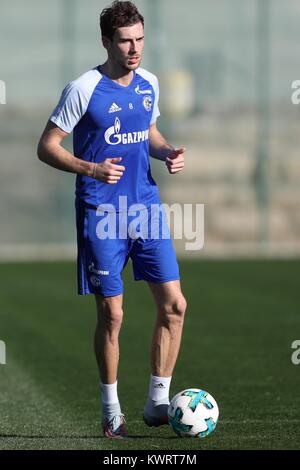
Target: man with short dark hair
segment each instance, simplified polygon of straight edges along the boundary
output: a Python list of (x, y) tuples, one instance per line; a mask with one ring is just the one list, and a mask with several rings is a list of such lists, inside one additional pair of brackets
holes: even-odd
[[(148, 426), (159, 426), (167, 423), (167, 412), (171, 379), (179, 350), (186, 306), (186, 301), (181, 291), (179, 270), (171, 238), (147, 233), (149, 226), (161, 227), (166, 232), (166, 223), (163, 212), (154, 215), (150, 209), (160, 204), (159, 192), (150, 170), (149, 155), (164, 162), (170, 174), (178, 173), (184, 166), (184, 148), (175, 149), (167, 143), (156, 127), (156, 120), (159, 116), (158, 99), (159, 91), (157, 77), (140, 67), (144, 42), (144, 19), (132, 2), (115, 1), (111, 6), (102, 11), (100, 21), (103, 45), (107, 52), (107, 61), (91, 70), (66, 86), (59, 102), (52, 114), (39, 143), (38, 155), (41, 160), (55, 168), (77, 174), (76, 185), (76, 206), (78, 245), (78, 294), (95, 294), (97, 310), (97, 324), (95, 336), (95, 352), (100, 374), (103, 415), (103, 429), (105, 436), (112, 438), (126, 437), (125, 422), (117, 394), (117, 376), (119, 357), (119, 347), (118, 338), (123, 316), (123, 285), (121, 275), (128, 259), (132, 259), (135, 280), (145, 280), (151, 289), (157, 308), (157, 317), (151, 347), (151, 373), (149, 395), (142, 417)], [(64, 138), (73, 131), (74, 155), (65, 150), (61, 144)], [(103, 227), (112, 220), (117, 236), (108, 236)], [(137, 210), (142, 214), (138, 230), (132, 219)]]

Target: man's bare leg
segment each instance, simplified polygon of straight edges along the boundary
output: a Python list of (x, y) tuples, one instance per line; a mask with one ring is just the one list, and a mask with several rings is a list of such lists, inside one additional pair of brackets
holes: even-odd
[(171, 377), (175, 366), (180, 346), (186, 307), (186, 301), (181, 291), (180, 281), (171, 281), (163, 284), (149, 284), (155, 300), (157, 308), (157, 316), (151, 346), (151, 364), (152, 374), (158, 376), (167, 377)]
[(144, 421), (150, 426), (156, 426), (167, 423), (166, 413), (169, 402), (169, 389), (173, 372), (179, 352), (186, 308), (186, 301), (181, 291), (180, 281), (172, 281), (162, 284), (158, 284), (148, 283), (153, 294), (157, 308), (157, 316), (151, 346), (151, 368), (152, 372), (149, 390), (149, 396), (144, 411)]
[(97, 323), (94, 340), (94, 348), (100, 376), (103, 413), (103, 425), (104, 433), (108, 438), (125, 437), (124, 421), (117, 393), (117, 378), (119, 359), (119, 334), (122, 323), (123, 315), (122, 304), (123, 296), (119, 295), (111, 297), (103, 297), (99, 295), (95, 295), (97, 310)]
[(123, 312), (122, 308), (123, 296), (119, 295), (111, 297), (103, 297), (95, 294), (97, 310), (97, 322), (95, 334), (94, 348), (99, 371), (100, 378), (102, 383), (109, 384), (115, 383), (117, 379), (117, 375), (119, 359), (119, 343), (118, 339), (123, 317)]

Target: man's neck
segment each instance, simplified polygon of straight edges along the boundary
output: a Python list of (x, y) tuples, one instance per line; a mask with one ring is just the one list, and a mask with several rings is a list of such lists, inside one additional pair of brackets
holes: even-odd
[(107, 61), (102, 65), (100, 66), (101, 72), (103, 72), (107, 77), (121, 85), (126, 87), (126, 86), (130, 85), (134, 75), (134, 72), (126, 69), (124, 67), (120, 66), (117, 64), (111, 64), (111, 63)]

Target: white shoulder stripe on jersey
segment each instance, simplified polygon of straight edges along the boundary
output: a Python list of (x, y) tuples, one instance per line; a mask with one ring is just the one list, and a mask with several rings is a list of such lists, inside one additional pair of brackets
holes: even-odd
[(68, 84), (63, 91), (58, 104), (49, 119), (67, 133), (71, 133), (74, 128), (86, 112), (89, 102), (94, 91), (102, 76), (98, 69), (94, 68)]

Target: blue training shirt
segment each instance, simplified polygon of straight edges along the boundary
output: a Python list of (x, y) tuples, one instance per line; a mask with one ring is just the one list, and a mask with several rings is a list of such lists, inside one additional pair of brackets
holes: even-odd
[(76, 184), (76, 197), (91, 205), (112, 204), (117, 212), (119, 209), (119, 196), (127, 196), (127, 208), (133, 204), (142, 204), (147, 207), (151, 205), (160, 203), (158, 188), (151, 174), (149, 158), (149, 128), (156, 120), (160, 114), (158, 106), (159, 90), (157, 78), (149, 72), (141, 68), (135, 70), (131, 83), (125, 87), (111, 80), (96, 67), (70, 83), (65, 87), (59, 102), (49, 119), (67, 133), (73, 132), (74, 155), (86, 161), (99, 163), (108, 158), (123, 157), (119, 164), (125, 166), (125, 171), (117, 184), (108, 184), (83, 175), (77, 175)]

